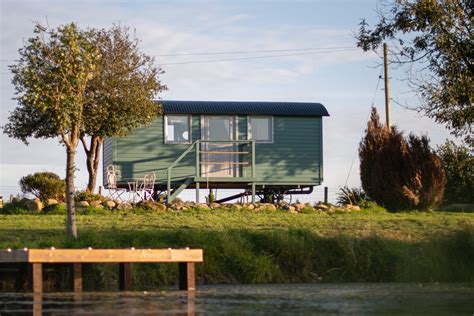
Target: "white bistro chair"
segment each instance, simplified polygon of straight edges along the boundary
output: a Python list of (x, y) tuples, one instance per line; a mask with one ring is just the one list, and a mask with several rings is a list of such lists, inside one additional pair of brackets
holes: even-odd
[(108, 193), (109, 191), (108, 197), (109, 197), (114, 200), (118, 200), (122, 202), (123, 200), (121, 196), (127, 191), (125, 189), (117, 188), (117, 178), (120, 172), (120, 171), (116, 169), (113, 165), (109, 165), (106, 169), (106, 174)]

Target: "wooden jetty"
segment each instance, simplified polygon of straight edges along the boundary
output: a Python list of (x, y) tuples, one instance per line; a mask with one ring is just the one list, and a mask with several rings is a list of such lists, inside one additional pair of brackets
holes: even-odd
[(33, 293), (42, 293), (43, 289), (43, 283), (42, 272), (43, 264), (71, 264), (72, 272), (72, 287), (75, 292), (82, 292), (82, 264), (101, 263), (119, 263), (119, 286), (121, 291), (127, 291), (132, 289), (133, 280), (131, 266), (134, 263), (179, 263), (179, 290), (194, 291), (196, 287), (195, 278), (195, 263), (203, 262), (203, 249), (136, 249), (132, 248), (124, 249), (56, 249), (52, 247), (47, 249), (26, 249), (14, 250), (8, 249), (4, 250), (0, 250), (0, 266), (4, 264), (12, 265), (16, 265), (20, 268), (26, 264), (29, 268), (29, 272)]

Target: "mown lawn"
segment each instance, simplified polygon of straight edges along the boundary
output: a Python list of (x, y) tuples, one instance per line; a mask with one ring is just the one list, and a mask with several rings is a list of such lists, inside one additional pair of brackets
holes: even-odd
[[(184, 211), (175, 213), (169, 212), (153, 213), (113, 212), (97, 215), (78, 215), (78, 229), (79, 233), (86, 231), (133, 231), (182, 230), (191, 229), (213, 231), (222, 231), (240, 229), (259, 231), (272, 230), (305, 229), (319, 236), (328, 237), (345, 234), (357, 237), (377, 236), (404, 241), (421, 241), (436, 237), (445, 236), (460, 230), (474, 228), (474, 213), (426, 212), (415, 212), (391, 213), (378, 209), (369, 209), (350, 213), (331, 214), (323, 213), (291, 214), (283, 211), (263, 212), (219, 210), (202, 210)], [(65, 229), (65, 215), (0, 215), (0, 248), (14, 246), (31, 247), (43, 241), (51, 240), (51, 236), (62, 236)]]

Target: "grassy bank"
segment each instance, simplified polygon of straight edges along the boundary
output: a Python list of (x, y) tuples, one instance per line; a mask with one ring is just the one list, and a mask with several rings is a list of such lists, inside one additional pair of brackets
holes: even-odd
[[(135, 214), (131, 212), (114, 213), (98, 215), (82, 215), (78, 217), (79, 239), (71, 240), (64, 235), (64, 215), (0, 215), (0, 248), (45, 247), (93, 247), (98, 248), (141, 247), (202, 247), (205, 251), (205, 263), (197, 266), (199, 282), (210, 283), (327, 282), (390, 282), (394, 281), (439, 282), (474, 282), (474, 213), (414, 212), (392, 214), (378, 209), (358, 212), (339, 214), (314, 213), (304, 214), (290, 214), (280, 211), (255, 213), (247, 211), (214, 210)], [(154, 287), (165, 284), (174, 284), (177, 280), (177, 266), (168, 264), (158, 265), (136, 265), (134, 271), (139, 288)], [(85, 286), (93, 289), (99, 281), (106, 288), (113, 288), (116, 284), (115, 266), (111, 265), (86, 266), (85, 273)]]

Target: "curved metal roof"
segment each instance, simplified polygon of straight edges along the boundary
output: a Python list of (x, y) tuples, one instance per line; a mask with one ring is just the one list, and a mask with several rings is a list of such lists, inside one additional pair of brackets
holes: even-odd
[(321, 103), (299, 102), (259, 102), (245, 101), (241, 102), (237, 101), (186, 101), (158, 100), (163, 106), (164, 113), (173, 114), (209, 114), (222, 115), (226, 114), (241, 115), (245, 115), (249, 114), (258, 115), (291, 116), (308, 116), (313, 117), (330, 116), (325, 107)]

